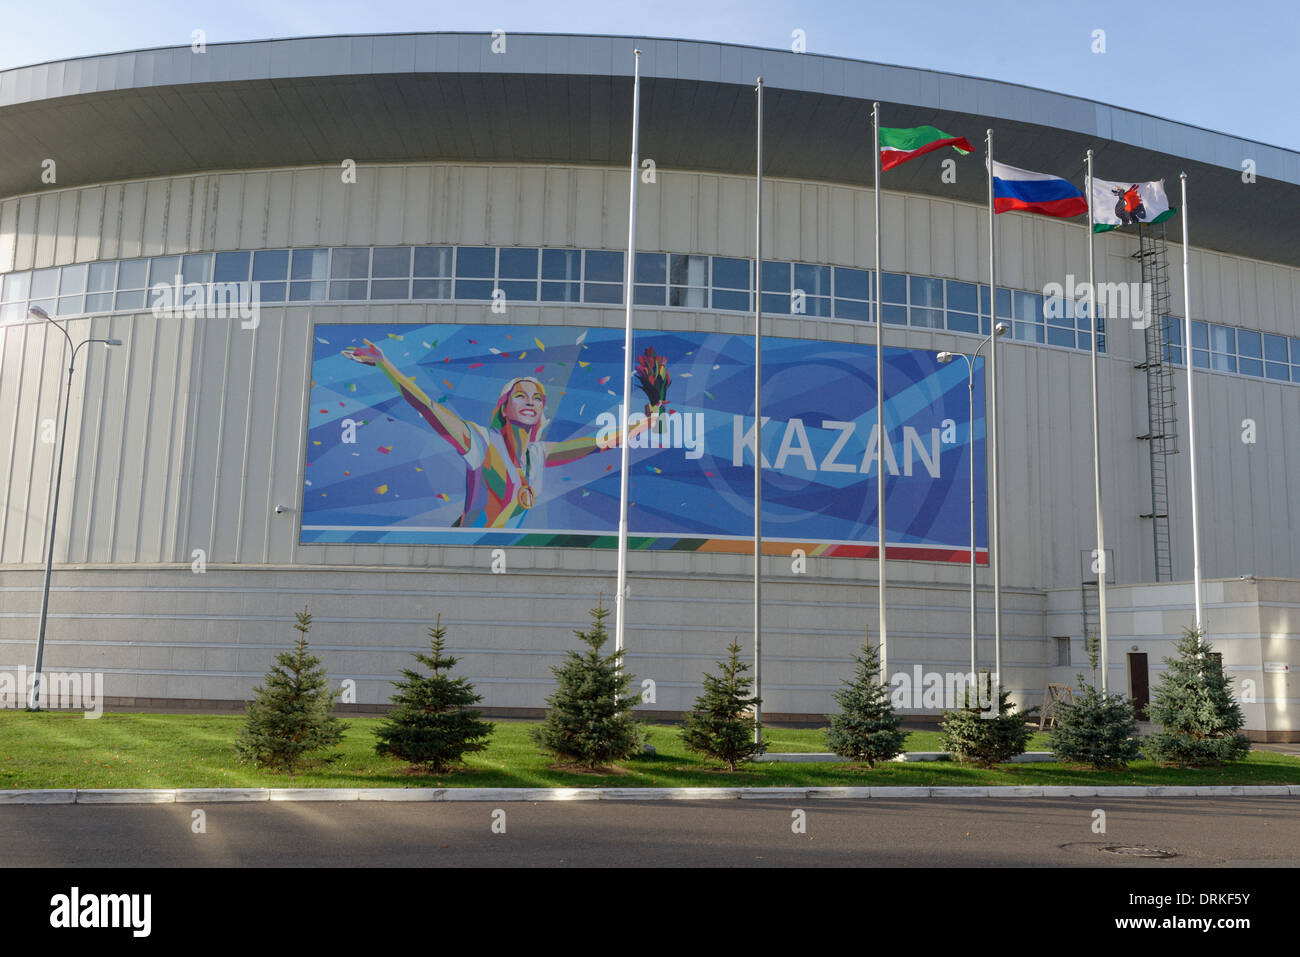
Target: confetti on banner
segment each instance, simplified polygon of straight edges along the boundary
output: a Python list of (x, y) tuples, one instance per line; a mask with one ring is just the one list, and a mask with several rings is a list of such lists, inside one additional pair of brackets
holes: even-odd
[(447, 401), (448, 397), (445, 393), (439, 397), (436, 401), (440, 403)]
[(312, 444), (318, 446), (322, 444), (320, 440), (313, 440)]
[(391, 333), (387, 333), (387, 337), (395, 341), (403, 341), (403, 336), (398, 334), (393, 333), (389, 332)]
[(706, 477), (714, 477), (714, 473), (707, 471), (705, 473)]
[(377, 448), (377, 451), (385, 455), (389, 454), (392, 450), (393, 446), (382, 446), (382, 445)]
[(320, 414), (326, 415), (328, 414), (328, 410), (323, 408), (318, 410)]
[(375, 492), (380, 495), (386, 494), (389, 488), (387, 484), (383, 484), (376, 487)]
[(347, 385), (349, 392), (356, 392), (357, 388), (355, 383), (351, 383)]
[(585, 329), (576, 339), (574, 343), (579, 345), (583, 344), (588, 333)]
[(720, 369), (720, 365), (715, 363), (712, 367), (712, 369), (716, 371), (716, 370)]
[(415, 471), (419, 472), (423, 472), (424, 470), (422, 467), (416, 466)]
[(598, 384), (605, 385), (610, 381), (611, 376), (607, 375), (598, 379)]
[(647, 471), (648, 471), (654, 474), (663, 474), (663, 470), (661, 468), (653, 466), (647, 466)]
[(539, 374), (543, 372), (544, 368), (544, 364), (543, 366), (538, 366), (535, 370), (535, 374)]
[(502, 351), (494, 347), (489, 347), (489, 352), (495, 355), (500, 355)]
[(330, 344), (328, 340), (320, 337), (316, 337), (316, 341), (323, 344)]
[(432, 345), (428, 342), (422, 342), (421, 344), (424, 348), (428, 349), (432, 349)]
[(448, 356), (449, 357), (444, 357), (444, 363), (449, 363), (450, 361), (450, 357)]
[(541, 340), (535, 337), (534, 340), (540, 350), (544, 352), (545, 351), (545, 347)]
[(471, 344), (478, 345), (477, 341), (472, 339), (468, 339), (468, 343)]
[(566, 366), (568, 364), (562, 361), (557, 361), (557, 364), (562, 367)]
[(612, 464), (608, 465), (606, 465), (605, 470), (605, 471), (609, 472), (612, 468)]
[(445, 493), (437, 493), (435, 497), (441, 500), (446, 501), (450, 501), (450, 496)]
[(587, 368), (592, 364), (586, 361), (578, 360), (578, 364), (580, 368)]
[(704, 393), (708, 399), (713, 400), (714, 400), (714, 396), (711, 392), (705, 391), (705, 393)]
[(469, 366), (471, 370), (482, 367), (484, 363), (474, 363)]
[(612, 390), (608, 390), (607, 388), (607, 393), (611, 396), (616, 396), (616, 393)]
[(679, 377), (684, 378), (693, 377), (693, 373), (686, 372), (688, 373), (679, 373)]
[(342, 401), (340, 401), (339, 404), (340, 407), (345, 407), (345, 403)]
[(519, 358), (521, 360), (525, 358), (527, 354), (526, 351), (520, 353)]
[(344, 473), (343, 473), (345, 477), (349, 477), (352, 475), (351, 474), (350, 470), (344, 470)]
[(454, 387), (448, 379), (441, 380), (445, 386), (450, 390), (454, 391)]
[(582, 493), (582, 497), (586, 497), (590, 494), (589, 490), (583, 488)]
[(507, 340), (511, 340), (512, 342), (512, 338), (511, 334), (507, 333), (506, 332), (506, 336)]
[(430, 348), (434, 348), (438, 346), (439, 340), (434, 339), (429, 347)]

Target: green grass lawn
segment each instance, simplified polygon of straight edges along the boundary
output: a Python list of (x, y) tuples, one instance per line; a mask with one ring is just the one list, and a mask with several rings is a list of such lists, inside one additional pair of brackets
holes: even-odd
[[(74, 714), (0, 711), (0, 789), (57, 788), (297, 787), (761, 786), (964, 785), (1300, 784), (1300, 758), (1259, 751), (1237, 766), (1206, 770), (1162, 769), (1150, 762), (1137, 762), (1124, 772), (1100, 772), (1051, 764), (1006, 765), (987, 771), (949, 762), (881, 765), (869, 772), (831, 763), (757, 764), (735, 774), (720, 770), (683, 749), (674, 726), (651, 725), (648, 738), (658, 754), (629, 760), (610, 773), (594, 774), (550, 769), (553, 759), (540, 752), (527, 735), (532, 722), (498, 721), (488, 750), (469, 757), (465, 770), (439, 777), (408, 773), (401, 762), (374, 754), (372, 732), (379, 718), (344, 718), (349, 731), (332, 762), (292, 776), (265, 772), (239, 763), (231, 748), (243, 716), (183, 715), (108, 713), (96, 721)], [(824, 751), (826, 746), (819, 729), (771, 729), (769, 750)], [(909, 737), (908, 750), (938, 750), (937, 732), (920, 732)]]

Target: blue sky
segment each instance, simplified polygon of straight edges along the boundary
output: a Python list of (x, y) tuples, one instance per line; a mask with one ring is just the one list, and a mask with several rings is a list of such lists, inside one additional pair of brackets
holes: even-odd
[[(788, 48), (795, 28), (805, 31), (808, 51), (993, 78), (1081, 96), (1292, 149), (1300, 149), (1300, 109), (1296, 98), (1300, 5), (1284, 0), (1252, 0), (1236, 3), (1208, 0), (1094, 0), (1067, 3), (1060, 0), (897, 0), (810, 0), (806, 2), (675, 0), (642, 0), (630, 3), (512, 0), (448, 3), (411, 0), (205, 0), (136, 0), (126, 3), (85, 0), (47, 0), (41, 3), (7, 4), (0, 41), (0, 69), (60, 58), (156, 46), (189, 44), (192, 30), (202, 27), (210, 42), (343, 33), (493, 30), (662, 36)], [(1093, 30), (1106, 31), (1106, 53), (1091, 52)]]

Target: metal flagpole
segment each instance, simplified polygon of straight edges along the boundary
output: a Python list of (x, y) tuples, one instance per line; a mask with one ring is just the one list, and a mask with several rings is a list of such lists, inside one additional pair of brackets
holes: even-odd
[(1088, 257), (1089, 311), (1092, 328), (1091, 358), (1093, 453), (1097, 543), (1097, 553), (1095, 564), (1098, 569), (1098, 601), (1102, 695), (1108, 694), (1108, 672), (1109, 668), (1106, 581), (1107, 570), (1103, 528), (1100, 457), (1098, 380), (1098, 324), (1095, 289), (1093, 226), (1094, 221), (1093, 200), (1093, 152), (1090, 148), (1086, 153), (1087, 171), (1088, 218)]
[(878, 557), (879, 656), (881, 683), (888, 686), (889, 680), (887, 641), (886, 581), (885, 469), (885, 445), (888, 440), (884, 420), (883, 357), (883, 337), (881, 241), (881, 173), (879, 121), (880, 103), (874, 102), (873, 109), (874, 196), (875, 228), (875, 277), (876, 371), (876, 438)]
[(1199, 535), (1199, 518), (1197, 484), (1197, 471), (1194, 408), (1191, 321), (1188, 222), (1187, 199), (1187, 175), (1184, 171), (1180, 176), (1181, 181), (1182, 203), (1184, 293), (1184, 316), (1183, 354), (1187, 373), (1189, 455), (1191, 485), (1191, 497), (1195, 616), (1195, 623), (1198, 633), (1204, 630)]
[[(762, 546), (762, 464), (763, 456), (761, 400), (762, 368), (761, 318), (762, 216), (762, 159), (763, 81), (761, 75), (757, 80), (756, 191), (756, 249), (754, 282), (755, 294), (755, 370), (754, 374), (755, 410), (754, 495), (754, 579), (753, 602), (754, 641), (754, 698), (761, 698), (761, 568)], [(754, 706), (755, 722), (754, 743), (762, 743), (761, 702)]]
[(634, 50), (633, 120), (630, 177), (628, 249), (625, 276), (625, 333), (623, 386), (619, 442), (621, 447), (620, 504), (616, 606), (616, 652), (625, 649), (627, 581), (629, 462), (628, 424), (631, 392), (633, 340), (633, 301), (636, 236), (637, 197), (639, 174), (639, 66), (640, 50)]
[(989, 443), (992, 450), (991, 495), (992, 528), (991, 535), (994, 618), (994, 638), (995, 654), (993, 690), (994, 700), (998, 700), (1002, 666), (1001, 643), (1002, 621), (1000, 584), (1000, 534), (999, 509), (998, 395), (997, 362), (998, 345), (997, 340), (996, 291), (995, 212), (993, 178), (993, 130), (987, 129), (986, 134), (988, 169), (990, 301), (990, 331), (993, 335), (990, 346), (990, 382)]

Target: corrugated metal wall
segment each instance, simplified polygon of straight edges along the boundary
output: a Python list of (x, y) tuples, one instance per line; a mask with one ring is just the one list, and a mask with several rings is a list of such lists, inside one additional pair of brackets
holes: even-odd
[[(473, 549), (390, 546), (299, 546), (296, 541), (310, 329), (312, 322), (492, 322), (486, 306), (316, 306), (264, 308), (255, 334), (228, 322), (161, 320), (147, 314), (71, 322), (71, 334), (119, 336), (123, 349), (82, 349), (74, 383), (57, 561), (94, 563), (189, 562), (196, 548), (211, 562), (475, 567), (482, 557)], [(58, 191), (0, 202), (0, 271), (96, 260), (192, 251), (293, 246), (447, 243), (621, 248), (626, 237), (626, 171), (585, 168), (426, 165), (360, 168), (355, 184), (343, 184), (337, 168), (212, 174)], [(1037, 589), (1078, 584), (1081, 552), (1093, 547), (1088, 356), (1081, 352), (1005, 342), (1002, 352), (1004, 582)], [(1300, 577), (1300, 546), (1291, 530), (1300, 519), (1299, 452), (1286, 439), (1296, 434), (1297, 387), (1219, 374), (1197, 374), (1205, 575)], [(54, 331), (29, 322), (0, 328), (0, 553), (3, 563), (39, 563), (55, 446), (42, 440), (42, 422), (53, 419), (66, 347)], [(1121, 582), (1151, 580), (1150, 528), (1138, 515), (1149, 510), (1145, 402), (1141, 334), (1112, 322), (1101, 372), (1104, 490), (1108, 536)], [(752, 256), (753, 189), (746, 179), (660, 170), (657, 184), (642, 187), (639, 223), (641, 250)], [(822, 184), (768, 183), (765, 250), (770, 258), (871, 266), (873, 231), (870, 192)], [(987, 282), (986, 215), (983, 207), (888, 193), (883, 200), (885, 269)], [(1194, 251), (1193, 316), (1291, 335), (1300, 335), (1300, 270)], [(999, 284), (1028, 290), (1086, 272), (1085, 231), (1080, 225), (1016, 215), (998, 217)], [(743, 316), (639, 309), (637, 323), (647, 327), (749, 333), (753, 321)], [(621, 308), (511, 306), (511, 322), (620, 325)], [(1191, 577), (1186, 454), (1172, 462), (1175, 577)], [(773, 318), (769, 334), (872, 343), (871, 326)], [(1097, 239), (1098, 281), (1139, 280), (1131, 238), (1111, 235)], [(645, 555), (649, 568), (740, 573), (749, 561), (731, 556)], [(937, 331), (886, 329), (886, 344), (932, 349), (971, 347), (971, 340)], [(523, 567), (595, 568), (600, 557), (577, 552), (558, 557), (521, 548)], [(924, 565), (896, 573), (915, 580), (957, 580), (961, 571)], [(826, 562), (818, 573), (835, 578), (860, 576), (868, 563)], [(1174, 310), (1181, 310), (1180, 250), (1170, 247)], [(1257, 443), (1240, 441), (1246, 417), (1257, 421)], [(1179, 430), (1186, 434), (1185, 393), (1179, 376)], [(276, 503), (296, 509), (276, 516)]]

